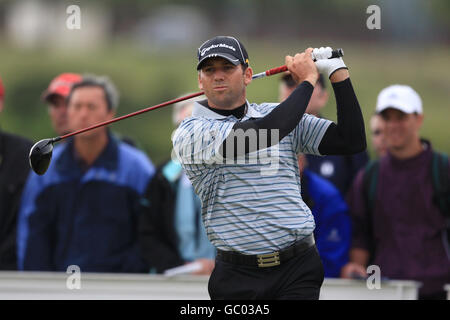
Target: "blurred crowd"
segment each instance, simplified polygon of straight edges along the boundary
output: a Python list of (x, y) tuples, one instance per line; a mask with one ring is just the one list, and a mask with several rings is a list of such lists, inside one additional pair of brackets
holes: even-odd
[[(0, 130), (0, 270), (66, 271), (68, 266), (77, 264), (83, 272), (160, 273), (190, 263), (194, 274), (208, 275), (213, 271), (216, 251), (209, 241), (202, 222), (201, 203), (179, 162), (168, 154), (167, 160), (156, 166), (131, 138), (112, 132), (108, 127), (101, 127), (62, 141), (55, 146), (50, 167), (44, 175), (38, 175), (29, 169), (28, 154), (33, 143), (26, 139)], [(314, 156), (301, 153), (298, 158), (301, 175), (301, 196), (314, 215), (316, 226), (314, 234), (325, 272), (325, 277), (365, 279), (368, 265), (379, 265), (383, 278), (416, 280), (421, 283), (419, 298), (424, 299), (445, 299), (444, 285), (450, 282), (450, 173), (448, 156), (433, 149), (431, 142), (422, 138), (419, 133), (424, 117), (421, 97), (411, 87), (404, 85), (390, 85), (380, 92), (369, 124), (375, 159), (370, 159), (367, 151), (351, 156)], [(56, 76), (42, 94), (55, 133), (59, 136), (114, 118), (119, 104), (119, 96), (113, 83), (105, 76), (65, 73)], [(321, 109), (328, 103), (327, 80), (321, 76), (314, 90), (306, 112), (321, 118)], [(175, 105), (173, 109), (173, 125), (175, 129), (190, 114), (195, 100), (188, 100)], [(280, 77), (279, 101), (286, 99), (297, 85), (288, 73)], [(0, 79), (0, 113), (2, 109), (5, 92)]]

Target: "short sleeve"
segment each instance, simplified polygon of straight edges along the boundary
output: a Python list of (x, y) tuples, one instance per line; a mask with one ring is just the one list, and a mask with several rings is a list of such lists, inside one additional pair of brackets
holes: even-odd
[(182, 165), (199, 164), (206, 164), (223, 163), (223, 158), (219, 151), (222, 144), (230, 133), (235, 123), (226, 119), (216, 120), (218, 119), (195, 118), (189, 118), (182, 122), (172, 137), (173, 149), (176, 157)]
[(332, 121), (325, 119), (319, 118), (309, 114), (305, 113), (297, 126), (293, 132), (293, 141), (294, 149), (296, 153), (301, 153), (317, 155), (321, 155), (318, 149), (321, 141), (325, 133)]

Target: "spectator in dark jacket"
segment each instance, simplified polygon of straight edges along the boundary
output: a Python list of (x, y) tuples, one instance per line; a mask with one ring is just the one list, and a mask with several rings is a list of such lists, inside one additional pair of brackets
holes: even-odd
[[(143, 255), (147, 262), (151, 267), (151, 272), (161, 273), (168, 269), (196, 261), (200, 267), (194, 274), (200, 274), (209, 275), (214, 267), (215, 249), (208, 239), (201, 217), (201, 202), (179, 163), (175, 158), (166, 162), (159, 167), (147, 190), (148, 207), (144, 210), (140, 224), (140, 239)], [(191, 115), (193, 101), (185, 101), (174, 105), (173, 122), (177, 126), (187, 117)]]
[[(18, 266), (20, 270), (40, 270), (65, 271), (69, 265), (77, 265), (82, 271), (93, 272), (146, 272), (148, 268), (140, 255), (138, 243), (138, 222), (142, 197), (144, 190), (154, 173), (153, 165), (144, 153), (118, 140), (111, 135), (106, 127), (100, 128), (77, 135), (66, 143), (57, 145), (54, 149), (52, 163), (44, 176), (38, 176), (31, 171), (24, 191), (19, 215), (17, 244)], [(118, 95), (113, 85), (106, 77), (85, 76), (82, 81), (74, 85), (68, 98), (68, 118), (70, 130), (78, 130), (113, 118), (118, 102)]]
[[(31, 141), (15, 135), (0, 130), (0, 270), (14, 270), (17, 268), (16, 261), (16, 229), (17, 213), (22, 189), (29, 171), (28, 157), (29, 151), (32, 145)], [(0, 113), (2, 112), (4, 104), (4, 87), (0, 78)]]
[[(366, 277), (366, 268), (369, 263), (379, 266), (382, 276), (394, 279), (416, 280), (422, 283), (419, 293), (420, 299), (445, 299), (444, 285), (450, 283), (450, 254), (448, 238), (448, 221), (450, 213), (442, 209), (434, 200), (436, 195), (448, 201), (450, 197), (449, 191), (438, 195), (434, 194), (431, 164), (434, 152), (430, 142), (420, 139), (419, 131), (424, 119), (421, 98), (411, 87), (402, 85), (393, 85), (379, 93), (376, 110), (385, 120), (385, 139), (387, 147), (387, 154), (379, 159), (376, 180), (365, 183), (365, 170), (359, 171), (349, 195), (353, 224), (352, 247), (350, 253), (351, 262), (342, 269), (343, 277), (351, 277), (355, 274)], [(439, 177), (449, 185), (450, 179), (450, 163), (446, 163), (448, 175)], [(373, 181), (377, 181), (371, 198), (367, 192), (367, 184), (372, 186)]]
[[(337, 155), (318, 156), (307, 154), (306, 157), (308, 164), (308, 169), (326, 179), (335, 185), (343, 196), (345, 196), (358, 170), (365, 166), (369, 158), (367, 152), (365, 151), (356, 154), (343, 156)], [(325, 83), (322, 75), (320, 75), (310, 99), (306, 112), (315, 116), (320, 117), (320, 112), (326, 104), (328, 100), (328, 93), (325, 87)], [(296, 87), (296, 83), (288, 72), (281, 77), (281, 81), (279, 87), (279, 97), (280, 101), (284, 101), (293, 91)]]

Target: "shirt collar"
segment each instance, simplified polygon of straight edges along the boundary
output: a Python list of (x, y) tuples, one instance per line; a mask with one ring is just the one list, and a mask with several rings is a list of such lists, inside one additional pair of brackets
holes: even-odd
[[(233, 116), (224, 116), (217, 113), (204, 106), (198, 102), (195, 102), (194, 105), (192, 113), (193, 118), (194, 117), (204, 117), (204, 118), (220, 120), (228, 118)], [(254, 118), (260, 118), (264, 116), (259, 112), (259, 111), (255, 109), (254, 105), (249, 103), (247, 99), (246, 101), (247, 107), (247, 113), (245, 114), (243, 119)]]

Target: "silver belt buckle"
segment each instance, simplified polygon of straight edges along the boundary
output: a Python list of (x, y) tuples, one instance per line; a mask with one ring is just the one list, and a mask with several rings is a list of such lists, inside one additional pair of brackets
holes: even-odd
[(270, 267), (280, 265), (279, 251), (275, 251), (275, 252), (266, 254), (261, 254), (257, 255), (258, 268), (259, 267)]

